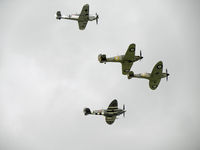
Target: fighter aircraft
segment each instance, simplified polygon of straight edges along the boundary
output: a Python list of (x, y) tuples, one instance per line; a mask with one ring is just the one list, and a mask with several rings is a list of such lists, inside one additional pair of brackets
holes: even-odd
[(88, 108), (84, 108), (83, 112), (84, 112), (85, 115), (101, 115), (105, 116), (105, 119), (106, 123), (110, 125), (113, 124), (117, 116), (123, 114), (124, 118), (125, 116), (125, 111), (126, 113), (125, 106), (126, 105), (123, 105), (123, 109), (119, 109), (118, 107), (118, 103), (116, 99), (114, 99), (110, 104), (108, 107), (108, 109), (95, 110), (91, 112), (92, 111)]
[(166, 73), (161, 72), (163, 71), (163, 65), (162, 61), (159, 61), (154, 67), (151, 73), (144, 73), (138, 74), (134, 74), (133, 71), (130, 71), (127, 76), (128, 76), (128, 79), (135, 78), (141, 78), (148, 79), (149, 81), (149, 87), (153, 90), (155, 90), (158, 86), (160, 82), (161, 78), (165, 78), (165, 76), (167, 81), (168, 81), (168, 77), (169, 75), (167, 70), (166, 68)]
[(57, 11), (56, 15), (56, 19), (60, 20), (61, 19), (66, 19), (78, 21), (79, 28), (80, 30), (84, 30), (86, 26), (88, 21), (91, 21), (96, 20), (96, 24), (98, 24), (98, 21), (99, 17), (97, 13), (95, 14), (97, 15), (89, 15), (89, 5), (87, 4), (85, 4), (82, 9), (81, 13), (79, 14), (73, 14), (66, 16), (62, 16), (60, 11)]
[(123, 75), (127, 75), (129, 72), (134, 62), (135, 62), (142, 59), (142, 57), (143, 59), (142, 54), (140, 50), (140, 56), (135, 56), (135, 50), (136, 46), (133, 42), (133, 44), (130, 44), (127, 51), (126, 51), (125, 55), (122, 55), (109, 58), (108, 57), (107, 59), (105, 54), (100, 54), (98, 55), (98, 59), (100, 63), (113, 62), (120, 62), (122, 65), (122, 73)]

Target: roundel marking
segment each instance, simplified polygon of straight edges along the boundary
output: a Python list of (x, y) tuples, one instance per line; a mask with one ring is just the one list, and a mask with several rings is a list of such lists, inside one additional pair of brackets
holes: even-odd
[(115, 56), (114, 58), (117, 62), (119, 60), (119, 56)]
[(162, 69), (162, 64), (160, 64), (156, 67), (159, 69)]
[(153, 85), (153, 88), (156, 88), (157, 86), (158, 85)]

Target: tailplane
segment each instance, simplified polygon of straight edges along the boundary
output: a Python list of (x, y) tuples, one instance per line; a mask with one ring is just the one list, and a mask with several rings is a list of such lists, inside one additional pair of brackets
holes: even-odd
[(98, 57), (99, 62), (102, 63), (106, 63), (107, 59), (105, 54), (99, 54)]
[(86, 115), (91, 114), (91, 110), (88, 108), (84, 108), (83, 113), (84, 111), (84, 115)]
[(134, 77), (134, 72), (132, 71), (130, 71), (127, 76), (129, 80), (130, 79)]

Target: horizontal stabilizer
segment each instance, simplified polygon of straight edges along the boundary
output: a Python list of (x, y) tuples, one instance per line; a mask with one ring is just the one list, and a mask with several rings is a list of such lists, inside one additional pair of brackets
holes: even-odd
[(91, 110), (88, 108), (84, 108), (83, 112), (84, 112), (85, 115), (91, 114)]
[(131, 70), (128, 74), (128, 79), (130, 79), (134, 77), (134, 72), (132, 71)]

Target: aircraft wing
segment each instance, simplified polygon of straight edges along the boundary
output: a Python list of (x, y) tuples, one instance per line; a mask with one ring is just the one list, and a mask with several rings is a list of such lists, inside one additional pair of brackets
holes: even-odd
[(134, 59), (135, 53), (135, 49), (136, 45), (133, 43), (134, 44), (130, 44), (125, 54), (123, 59), (126, 61), (133, 61)]
[(84, 30), (87, 24), (89, 17), (89, 5), (87, 4), (85, 5), (84, 5), (81, 12), (78, 20), (79, 28), (80, 30)]
[(160, 82), (162, 74), (163, 69), (163, 65), (162, 61), (159, 61), (154, 67), (151, 73), (149, 84), (150, 88), (153, 90), (155, 90), (158, 86)]
[(113, 124), (116, 118), (116, 116), (111, 116), (113, 117), (105, 117), (106, 123), (110, 125)]
[(116, 99), (114, 99), (110, 104), (108, 107), (107, 111), (112, 111), (116, 109), (118, 109), (118, 103)]
[(133, 64), (133, 62), (123, 62), (122, 65), (122, 74), (124, 75), (128, 74), (128, 73), (130, 70)]
[(126, 75), (130, 70), (133, 64), (134, 59), (135, 55), (135, 49), (136, 45), (133, 43), (134, 44), (130, 44), (124, 56), (122, 64), (122, 74)]
[[(118, 109), (118, 103), (116, 99), (114, 99), (110, 104), (108, 107), (107, 111), (109, 112), (113, 112)], [(106, 116), (105, 119), (107, 123), (111, 125), (113, 122), (114, 124), (114, 122), (116, 118), (116, 116)]]

